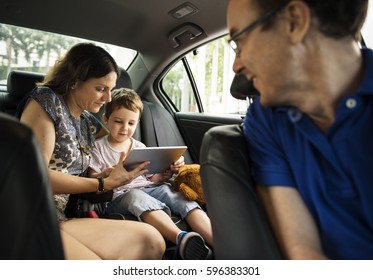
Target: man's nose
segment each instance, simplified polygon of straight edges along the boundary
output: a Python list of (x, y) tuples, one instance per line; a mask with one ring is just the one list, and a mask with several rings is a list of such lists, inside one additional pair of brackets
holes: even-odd
[(237, 74), (241, 73), (243, 68), (243, 63), (242, 65), (240, 57), (236, 55), (233, 63), (233, 71)]

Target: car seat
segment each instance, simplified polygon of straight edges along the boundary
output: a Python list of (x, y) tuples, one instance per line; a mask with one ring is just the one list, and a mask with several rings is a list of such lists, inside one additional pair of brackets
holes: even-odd
[[(202, 142), (200, 156), (202, 184), (205, 196), (207, 211), (211, 220), (214, 240), (215, 259), (282, 259), (281, 254), (263, 208), (256, 194), (254, 185), (251, 177), (249, 153), (247, 145), (242, 133), (242, 127), (238, 125), (226, 125), (215, 127), (206, 132)], [(255, 98), (259, 94), (253, 87), (251, 82), (244, 77), (239, 75), (233, 81), (231, 88), (232, 95), (241, 99), (248, 97)]]
[(36, 82), (41, 82), (44, 78), (44, 74), (40, 73), (24, 71), (17, 70), (13, 70), (8, 74), (7, 83), (7, 92), (4, 96), (2, 103), (2, 111), (11, 115), (16, 115), (17, 107), (28, 93), (36, 86)]
[(31, 130), (16, 119), (6, 114), (0, 113), (0, 128), (1, 132), (0, 141), (1, 166), (0, 171), (0, 214), (3, 228), (0, 232), (0, 259), (6, 260), (25, 260), (29, 259), (40, 260), (64, 259), (61, 239), (52, 192), (46, 167), (35, 138)]

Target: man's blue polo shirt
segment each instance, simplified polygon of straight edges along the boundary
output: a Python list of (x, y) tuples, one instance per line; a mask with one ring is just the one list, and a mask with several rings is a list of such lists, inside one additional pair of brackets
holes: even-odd
[(251, 158), (253, 162), (253, 176), (256, 183), (272, 186), (287, 186), (297, 188), (319, 228), (324, 253), (331, 259), (373, 259), (373, 51), (364, 48), (363, 52), (365, 72), (362, 84), (356, 92), (342, 99), (338, 104), (336, 120), (327, 133), (322, 133), (309, 117), (296, 109), (288, 107), (274, 108), (263, 108), (257, 100), (249, 107), (244, 122), (244, 134), (249, 144)]

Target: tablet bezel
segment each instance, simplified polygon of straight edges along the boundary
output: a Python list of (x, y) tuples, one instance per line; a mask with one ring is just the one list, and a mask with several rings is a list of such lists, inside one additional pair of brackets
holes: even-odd
[(136, 148), (132, 149), (127, 157), (124, 162), (124, 167), (129, 171), (135, 168), (141, 163), (146, 161), (150, 161), (150, 164), (145, 167), (150, 174), (161, 173), (168, 169), (172, 163), (179, 159), (182, 154), (187, 150), (187, 146), (165, 146), (161, 147), (152, 147)]

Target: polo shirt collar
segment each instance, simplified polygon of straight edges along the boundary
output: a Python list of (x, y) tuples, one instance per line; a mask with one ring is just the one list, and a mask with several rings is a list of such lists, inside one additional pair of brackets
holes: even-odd
[(373, 95), (373, 81), (372, 83), (373, 75), (373, 52), (372, 50), (367, 48), (363, 48), (362, 51), (363, 58), (364, 64), (364, 74), (363, 81), (357, 91), (358, 94), (366, 94)]

